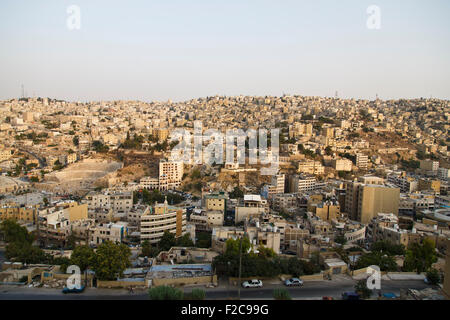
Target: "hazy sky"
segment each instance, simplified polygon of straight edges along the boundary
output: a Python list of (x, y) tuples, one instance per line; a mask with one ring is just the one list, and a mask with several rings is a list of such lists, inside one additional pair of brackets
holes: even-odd
[[(20, 97), (22, 83), (28, 96), (45, 96), (77, 101), (122, 99), (157, 100), (171, 99), (175, 101), (214, 95), (274, 95), (291, 94), (333, 96), (337, 90), (340, 97), (373, 98), (378, 93), (381, 98), (400, 98), (427, 97), (450, 98), (450, 1), (446, 0), (314, 0), (306, 1), (270, 0), (120, 0), (0, 0), (0, 99)], [(381, 8), (381, 30), (368, 30), (366, 23), (369, 16), (366, 11), (371, 4)], [(70, 31), (66, 24), (69, 15), (66, 11), (69, 5), (77, 5), (81, 10), (81, 29)]]

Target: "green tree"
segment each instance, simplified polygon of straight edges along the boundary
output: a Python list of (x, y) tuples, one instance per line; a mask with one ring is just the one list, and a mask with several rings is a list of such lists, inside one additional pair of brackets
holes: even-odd
[(365, 279), (358, 281), (355, 286), (355, 292), (359, 294), (362, 297), (360, 298), (366, 299), (370, 298), (372, 294), (372, 290), (370, 290), (367, 286), (367, 280), (363, 280)]
[(371, 249), (372, 251), (377, 252), (381, 252), (386, 253), (390, 255), (404, 255), (405, 253), (405, 249), (404, 245), (400, 244), (394, 244), (391, 242), (387, 240), (382, 240), (376, 242), (372, 244)]
[(95, 254), (93, 249), (88, 246), (84, 245), (85, 246), (77, 246), (73, 251), (70, 259), (72, 264), (78, 266), (83, 273), (85, 271), (94, 263), (95, 259)]
[(123, 275), (123, 271), (131, 265), (130, 261), (131, 251), (126, 245), (122, 244), (115, 244), (112, 242), (108, 241), (101, 244), (98, 248), (92, 263), (93, 269), (95, 272), (97, 278), (101, 280), (115, 280), (119, 277)]
[(346, 240), (345, 236), (341, 235), (339, 235), (335, 238), (335, 242), (339, 244), (344, 245), (347, 243), (347, 238)]
[(416, 271), (417, 273), (421, 273), (426, 271), (430, 269), (433, 263), (437, 262), (437, 255), (435, 249), (435, 243), (430, 239), (424, 239), (422, 243), (413, 243), (410, 247), (406, 252), (404, 264), (404, 269), (408, 271)]
[(184, 296), (184, 293), (180, 289), (174, 288), (167, 286), (159, 286), (149, 289), (149, 298), (152, 300), (182, 300)]
[(171, 248), (175, 246), (176, 246), (176, 242), (175, 235), (172, 233), (166, 230), (158, 243), (158, 248), (163, 251), (167, 251)]
[(186, 234), (176, 240), (176, 245), (180, 247), (194, 247), (194, 244), (192, 240), (191, 239), (189, 234)]
[(27, 229), (21, 226), (15, 221), (11, 219), (7, 219), (1, 223), (0, 228), (4, 236), (4, 240), (8, 243), (26, 243), (31, 245), (34, 239), (32, 235), (28, 233)]
[(394, 257), (384, 253), (378, 252), (367, 253), (362, 255), (358, 260), (355, 267), (357, 269), (365, 268), (374, 265), (379, 266), (381, 271), (397, 271), (397, 265)]
[(244, 197), (244, 192), (238, 187), (234, 187), (233, 191), (229, 194), (230, 199), (239, 199)]

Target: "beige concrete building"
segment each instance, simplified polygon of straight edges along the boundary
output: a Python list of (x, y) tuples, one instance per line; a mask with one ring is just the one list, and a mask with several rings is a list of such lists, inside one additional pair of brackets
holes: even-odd
[(141, 243), (147, 240), (153, 244), (158, 243), (165, 231), (172, 233), (177, 237), (180, 237), (186, 233), (186, 211), (184, 208), (169, 206), (167, 200), (162, 204), (157, 203), (154, 207), (148, 207), (141, 217), (140, 232)]
[(205, 194), (204, 197), (204, 206), (205, 206), (207, 210), (220, 211), (224, 214), (226, 207), (226, 201), (229, 197), (223, 192), (219, 192), (217, 193), (213, 193)]
[(36, 221), (37, 211), (38, 206), (28, 206), (24, 207), (13, 204), (8, 205), (4, 205), (0, 206), (0, 221), (11, 219), (13, 220), (26, 222), (30, 223), (34, 223)]
[(331, 163), (333, 168), (337, 171), (344, 171), (348, 172), (352, 171), (352, 168), (353, 164), (351, 160), (347, 159), (333, 159)]
[(432, 190), (433, 192), (440, 193), (441, 184), (439, 180), (425, 179), (419, 179), (418, 188), (419, 192), (420, 191)]
[(308, 174), (317, 175), (324, 174), (324, 166), (320, 163), (322, 162), (311, 160), (305, 160), (298, 163), (298, 168), (297, 172), (300, 173), (304, 173)]
[(160, 160), (159, 167), (159, 178), (164, 177), (167, 179), (168, 189), (174, 189), (180, 186), (183, 177), (184, 171), (184, 165), (182, 161), (178, 161)]
[(429, 160), (420, 160), (420, 169), (426, 171), (437, 171), (439, 168), (439, 161)]
[(133, 196), (132, 192), (91, 192), (84, 198), (83, 202), (87, 203), (89, 210), (94, 210), (98, 208), (111, 209), (115, 212), (121, 212), (125, 213), (129, 211), (133, 208)]
[(235, 209), (235, 223), (243, 222), (246, 218), (257, 217), (268, 211), (267, 201), (262, 199), (260, 195), (244, 195), (244, 199), (242, 199)]
[(400, 189), (379, 185), (370, 185), (354, 182), (346, 183), (346, 192), (345, 207), (350, 219), (366, 224), (374, 218), (379, 213), (393, 213), (394, 215), (398, 215), (400, 196)]
[(367, 169), (369, 161), (368, 156), (360, 153), (359, 152), (356, 156), (356, 166), (359, 168), (364, 170)]
[(335, 202), (327, 201), (329, 202), (316, 203), (309, 205), (308, 206), (308, 211), (311, 212), (322, 220), (330, 222), (332, 220), (336, 219), (341, 215), (340, 211), (340, 207), (339, 203)]
[(2, 148), (4, 149), (0, 149), (0, 162), (8, 160), (12, 157), (13, 153), (13, 149), (7, 148)]

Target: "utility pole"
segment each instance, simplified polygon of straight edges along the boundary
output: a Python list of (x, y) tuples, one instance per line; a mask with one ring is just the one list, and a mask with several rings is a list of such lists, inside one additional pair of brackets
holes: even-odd
[(240, 293), (241, 281), (241, 277), (242, 259), (242, 237), (240, 238), (239, 255), (239, 265), (238, 288), (238, 298), (240, 301)]

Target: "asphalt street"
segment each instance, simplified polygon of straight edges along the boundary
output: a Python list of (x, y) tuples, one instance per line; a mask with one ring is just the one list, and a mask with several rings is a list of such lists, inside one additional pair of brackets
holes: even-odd
[[(88, 288), (82, 294), (62, 294), (61, 289), (35, 288), (12, 286), (0, 286), (0, 300), (147, 300), (148, 296), (146, 291), (137, 291), (131, 294), (126, 290)], [(310, 299), (320, 299), (324, 296), (330, 296), (334, 298), (340, 298), (342, 292), (354, 290), (355, 280), (346, 280), (342, 281), (327, 281), (305, 282), (304, 287), (287, 288), (293, 299), (307, 300)], [(391, 292), (399, 295), (401, 289), (423, 289), (429, 287), (423, 281), (417, 280), (399, 280), (395, 281), (382, 281), (380, 290), (384, 293)], [(241, 299), (251, 300), (272, 299), (273, 289), (282, 287), (282, 285), (270, 284), (261, 288), (245, 289), (241, 289)], [(206, 289), (206, 299), (217, 300), (236, 299), (238, 296), (238, 291), (236, 287), (228, 286), (224, 285), (217, 288)], [(189, 292), (191, 288), (186, 288), (184, 292)]]

